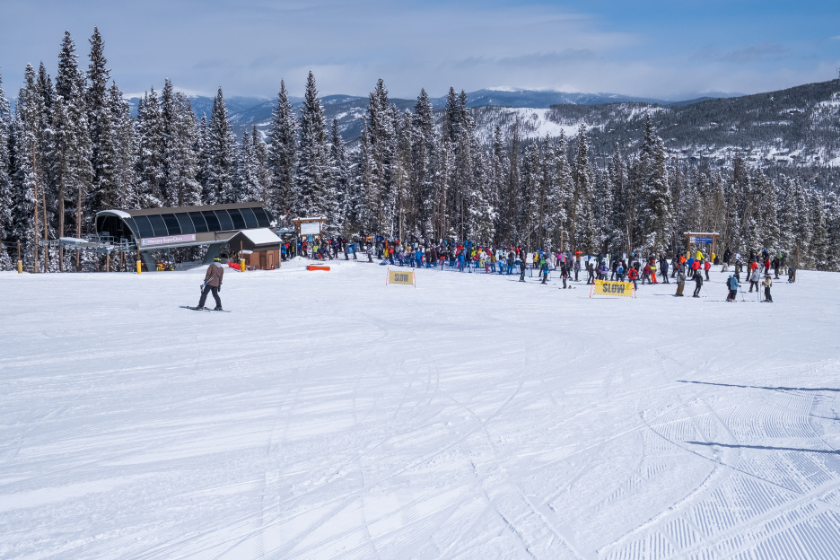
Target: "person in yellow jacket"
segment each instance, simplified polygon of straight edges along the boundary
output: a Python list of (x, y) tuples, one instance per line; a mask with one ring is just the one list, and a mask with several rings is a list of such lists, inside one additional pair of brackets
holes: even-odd
[(696, 254), (696, 260), (700, 261), (703, 260), (703, 254), (699, 249)]

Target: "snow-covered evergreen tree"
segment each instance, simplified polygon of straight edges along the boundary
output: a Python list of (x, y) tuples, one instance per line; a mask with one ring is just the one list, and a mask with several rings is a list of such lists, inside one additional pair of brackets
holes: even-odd
[(2, 88), (2, 78), (0, 75), (0, 270), (10, 270), (13, 266), (12, 261), (7, 251), (7, 245), (11, 240), (9, 233), (12, 219), (12, 187), (10, 174), (11, 170), (11, 165), (9, 148), (11, 121), (10, 105)]
[(162, 207), (164, 198), (163, 187), (166, 175), (164, 164), (164, 150), (165, 144), (162, 115), (154, 87), (139, 100), (137, 116), (137, 131), (139, 148), (138, 161), (138, 204), (141, 208)]
[(292, 105), (289, 100), (284, 81), (281, 80), (281, 87), (278, 97), (277, 106), (273, 112), (268, 132), (268, 150), (269, 154), (268, 163), (272, 175), (270, 207), (278, 219), (282, 219), (290, 213), (296, 217), (301, 211), (299, 204), (300, 196), (295, 182), (298, 159), (298, 128)]
[(119, 195), (114, 175), (117, 148), (114, 144), (113, 123), (108, 96), (108, 84), (110, 71), (106, 67), (107, 61), (104, 55), (104, 43), (98, 30), (95, 26), (91, 40), (90, 62), (87, 76), (89, 84), (86, 92), (86, 103), (91, 145), (91, 161), (93, 176), (88, 201), (90, 215), (94, 216), (96, 212), (115, 206), (119, 199)]
[(334, 168), (333, 180), (334, 178), (333, 195), (334, 206), (330, 209), (333, 217), (327, 216), (335, 226), (337, 231), (343, 232), (345, 228), (345, 222), (349, 213), (350, 201), (350, 184), (351, 180), (348, 155), (339, 127), (337, 119), (333, 119), (330, 134), (330, 152)]
[[(63, 140), (54, 147), (51, 156), (54, 165), (57, 160), (61, 160), (63, 167), (61, 179), (56, 176), (57, 193), (56, 191), (59, 236), (68, 235), (73, 230), (78, 237), (82, 234), (83, 224), (90, 219), (85, 203), (93, 178), (93, 169), (91, 164), (92, 150), (82, 74), (78, 67), (78, 58), (75, 52), (75, 44), (69, 32), (65, 32), (60, 51), (55, 86), (56, 95), (62, 98), (64, 115), (62, 125)], [(66, 153), (57, 153), (57, 149), (66, 150)]]
[(306, 85), (303, 108), (301, 107), (299, 156), (296, 180), (300, 194), (299, 207), (302, 214), (310, 216), (325, 216), (332, 203), (330, 199), (333, 195), (333, 169), (330, 152), (330, 145), (323, 108), (319, 99), (314, 74), (309, 72)]
[(207, 124), (207, 130), (204, 148), (207, 154), (208, 161), (206, 195), (205, 202), (211, 204), (219, 204), (237, 202), (235, 190), (236, 174), (236, 139), (231, 126), (221, 87), (220, 86), (214, 100), (213, 109)]
[(640, 169), (643, 175), (641, 183), (642, 190), (640, 194), (641, 201), (639, 217), (647, 237), (644, 242), (645, 248), (662, 254), (673, 246), (672, 230), (673, 217), (664, 143), (656, 132), (651, 116), (647, 113), (645, 123), (645, 135), (639, 159)]
[[(136, 174), (138, 143), (133, 120), (130, 115), (129, 104), (124, 100), (121, 92), (114, 82), (109, 91), (109, 102), (113, 123), (114, 146), (116, 147), (116, 155), (114, 171), (114, 180), (116, 185), (117, 197), (116, 207), (125, 209), (138, 207), (138, 194), (136, 190)], [(197, 199), (196, 204), (201, 201)]]

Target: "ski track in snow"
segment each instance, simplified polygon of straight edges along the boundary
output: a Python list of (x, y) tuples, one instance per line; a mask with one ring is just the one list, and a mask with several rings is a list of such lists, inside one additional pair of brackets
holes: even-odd
[(0, 558), (4, 559), (509, 559), (582, 559), (587, 560), (840, 558), (840, 370), (836, 274), (801, 271), (797, 285), (774, 284), (774, 304), (758, 304), (751, 293), (736, 304), (725, 304), (724, 275), (714, 272), (700, 299), (671, 297), (673, 285), (642, 286), (637, 299), (593, 298), (582, 281), (572, 290), (515, 282), (516, 277), (420, 270), (416, 288), (384, 285), (385, 266), (333, 261), (331, 272), (307, 272), (293, 263), (273, 272), (227, 273), (221, 297), (230, 314), (191, 313), (177, 306), (195, 304), (202, 269), (176, 273), (27, 275), (0, 272), (0, 288), (6, 299), (0, 333)]

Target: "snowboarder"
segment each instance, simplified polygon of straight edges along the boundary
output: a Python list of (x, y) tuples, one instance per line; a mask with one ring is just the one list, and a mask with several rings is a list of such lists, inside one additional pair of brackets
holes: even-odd
[(729, 293), (726, 299), (727, 302), (735, 302), (737, 297), (738, 288), (739, 286), (738, 281), (734, 275), (730, 274), (729, 278), (727, 280), (727, 286), (729, 290)]
[(773, 302), (770, 290), (773, 282), (771, 277), (769, 273), (766, 275), (763, 283), (765, 295), (765, 301), (772, 303)]
[(209, 265), (206, 272), (200, 300), (196, 309), (203, 309), (209, 292), (213, 295), (216, 304), (215, 311), (222, 311), (222, 304), (218, 293), (220, 290), (224, 273), (220, 258), (216, 257), (211, 265)]
[(693, 296), (695, 298), (700, 298), (699, 294), (703, 284), (703, 276), (696, 270), (693, 276), (696, 285)]

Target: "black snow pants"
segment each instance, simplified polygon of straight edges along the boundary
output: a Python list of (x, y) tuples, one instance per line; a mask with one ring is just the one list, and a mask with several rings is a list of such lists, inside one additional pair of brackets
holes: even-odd
[(212, 292), (212, 294), (218, 308), (222, 308), (222, 304), (218, 292), (218, 288), (213, 286), (205, 285), (203, 290), (201, 296), (198, 307), (204, 307), (208, 294)]
[(770, 289), (769, 287), (765, 287), (765, 300), (769, 302), (773, 302), (770, 291)]

